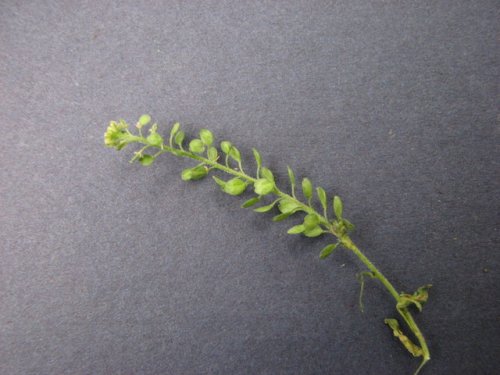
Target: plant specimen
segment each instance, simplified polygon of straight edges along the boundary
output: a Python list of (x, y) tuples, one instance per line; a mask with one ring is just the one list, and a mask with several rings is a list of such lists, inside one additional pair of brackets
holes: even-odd
[[(181, 178), (186, 181), (202, 179), (213, 170), (219, 170), (231, 176), (228, 181), (212, 176), (215, 181), (225, 193), (236, 196), (242, 194), (248, 189), (253, 189), (255, 196), (242, 204), (242, 208), (257, 207), (253, 210), (260, 213), (269, 212), (276, 207), (280, 213), (273, 217), (272, 221), (282, 221), (295, 214), (299, 213), (303, 215), (303, 224), (293, 226), (288, 230), (288, 234), (299, 234), (309, 237), (316, 237), (326, 234), (333, 236), (333, 241), (321, 250), (319, 256), (323, 259), (329, 256), (339, 247), (343, 247), (357, 256), (367, 269), (357, 275), (361, 287), (359, 299), (360, 308), (363, 310), (362, 298), (365, 278), (369, 277), (378, 280), (396, 301), (396, 310), (419, 343), (414, 343), (403, 331), (395, 318), (389, 318), (384, 320), (401, 343), (413, 357), (422, 357), (420, 364), (415, 372), (416, 375), (430, 359), (430, 353), (425, 339), (410, 311), (412, 307), (420, 311), (428, 298), (428, 290), (432, 285), (424, 285), (412, 294), (398, 292), (391, 283), (351, 240), (350, 235), (355, 226), (344, 215), (342, 200), (337, 196), (329, 199), (325, 190), (319, 186), (314, 189), (311, 181), (307, 178), (303, 178), (300, 184), (303, 200), (297, 197), (297, 182), (294, 172), (288, 166), (288, 175), (290, 182), (290, 193), (286, 193), (278, 188), (272, 171), (263, 165), (261, 155), (256, 149), (252, 149), (256, 167), (255, 175), (249, 175), (243, 169), (241, 153), (230, 141), (220, 141), (220, 152), (214, 145), (214, 137), (211, 131), (203, 128), (199, 133), (199, 137), (191, 140), (186, 146), (185, 134), (178, 123), (173, 124), (167, 142), (159, 133), (157, 124), (150, 125), (152, 118), (148, 115), (142, 115), (136, 124), (137, 132), (133, 134), (124, 120), (111, 121), (104, 136), (105, 145), (120, 150), (131, 143), (143, 146), (132, 157), (131, 162), (138, 162), (145, 166), (151, 165), (161, 154), (168, 153), (181, 157), (192, 159), (197, 162), (195, 166), (182, 171)], [(265, 196), (272, 197), (272, 203), (261, 205)], [(321, 207), (318, 211), (312, 202), (315, 195)], [(144, 127), (149, 127), (148, 133), (143, 135)]]

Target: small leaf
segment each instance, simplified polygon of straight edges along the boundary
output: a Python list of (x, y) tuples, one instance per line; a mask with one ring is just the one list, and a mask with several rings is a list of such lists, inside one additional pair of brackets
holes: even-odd
[(150, 166), (154, 161), (154, 157), (151, 155), (145, 154), (138, 158), (139, 162), (144, 166)]
[(214, 161), (216, 161), (218, 158), (218, 152), (216, 148), (212, 146), (208, 149), (207, 155), (209, 160)]
[(152, 146), (158, 147), (162, 145), (163, 143), (163, 138), (158, 133), (154, 132), (149, 135), (146, 140)]
[(239, 150), (237, 148), (233, 146), (230, 150), (229, 155), (232, 158), (236, 161), (239, 162), (241, 162), (241, 156)]
[(309, 200), (312, 196), (313, 192), (313, 189), (311, 181), (307, 178), (304, 178), (302, 181), (302, 190), (305, 198)]
[(342, 219), (342, 221), (348, 231), (351, 231), (355, 229), (354, 223), (353, 225), (350, 221), (349, 221), (346, 219)]
[(304, 217), (304, 223), (303, 221), (304, 228), (308, 230), (311, 229), (312, 229), (318, 225), (320, 220), (317, 214), (309, 214)]
[(289, 199), (283, 198), (279, 203), (279, 207), (280, 212), (285, 213), (293, 213), (301, 209), (301, 206), (296, 201)]
[(259, 151), (254, 148), (252, 148), (253, 154), (256, 161), (257, 167), (259, 169), (261, 168), (262, 164), (262, 159), (260, 154)]
[(205, 147), (203, 143), (200, 139), (193, 139), (189, 144), (189, 150), (194, 153), (200, 153), (204, 151), (205, 149)]
[(256, 212), (257, 212), (261, 213), (270, 211), (275, 205), (277, 201), (274, 201), (274, 202), (268, 205), (259, 207), (253, 210)]
[(175, 135), (174, 141), (177, 146), (182, 147), (182, 144), (185, 138), (185, 133), (182, 131), (178, 131)]
[(217, 184), (222, 188), (224, 189), (224, 188), (226, 184), (226, 182), (222, 180), (215, 176), (212, 176), (212, 177)]
[(318, 197), (325, 212), (327, 211), (327, 195), (325, 190), (321, 187), (317, 187), (316, 189)]
[(299, 234), (303, 232), (305, 230), (304, 225), (298, 225), (294, 226), (287, 231), (288, 234)]
[(292, 192), (294, 192), (295, 188), (296, 180), (295, 175), (292, 169), (288, 166), (287, 165), (287, 169), (289, 178), (291, 184)]
[(175, 135), (176, 135), (180, 128), (180, 124), (181, 123), (177, 122), (175, 123), (174, 123), (170, 132), (169, 141), (171, 147), (174, 140)]
[(275, 179), (273, 174), (268, 168), (264, 167), (261, 169), (261, 174), (263, 178), (274, 183)]
[(172, 139), (179, 130), (180, 128), (180, 123), (178, 122), (177, 122), (173, 124), (170, 134), (171, 138), (172, 136)]
[(416, 289), (418, 290), (412, 294), (414, 295), (403, 293), (400, 294), (400, 300), (397, 304), (397, 308), (400, 309), (410, 306), (413, 303), (421, 313), (423, 304), (428, 300), (428, 289), (433, 285), (429, 284)]
[(138, 121), (138, 123), (142, 126), (144, 126), (150, 123), (151, 119), (151, 116), (147, 114), (142, 114), (144, 115), (141, 115)]
[(319, 257), (322, 259), (324, 259), (330, 255), (331, 255), (338, 245), (338, 243), (334, 244), (330, 244), (323, 248), (320, 253)]
[(200, 165), (195, 167), (183, 170), (181, 176), (182, 180), (197, 180), (201, 179), (207, 175), (208, 171), (206, 167), (202, 165)]
[(245, 191), (247, 184), (242, 180), (236, 177), (226, 182), (225, 187), (224, 185), (223, 191), (231, 195), (232, 195), (236, 196), (241, 194)]
[(212, 132), (206, 129), (201, 129), (199, 135), (200, 133), (200, 138), (204, 145), (208, 146), (212, 145), (214, 137), (213, 136)]
[(232, 145), (229, 141), (222, 141), (220, 145), (222, 151), (226, 154), (228, 154), (230, 152)]
[(260, 201), (260, 198), (258, 197), (254, 197), (244, 202), (241, 206), (243, 208), (248, 208), (254, 205)]
[(274, 183), (264, 178), (262, 178), (255, 181), (254, 186), (255, 193), (259, 195), (265, 195), (270, 193), (274, 190), (275, 186)]
[(304, 235), (308, 237), (317, 237), (323, 234), (324, 233), (323, 229), (319, 226), (317, 226), (311, 229), (308, 229), (303, 232)]
[(271, 219), (275, 222), (279, 222), (286, 219), (287, 218), (293, 214), (293, 212), (289, 213), (283, 213), (275, 216)]
[(341, 197), (335, 196), (333, 202), (334, 213), (338, 219), (342, 219), (343, 209), (343, 204), (340, 198)]

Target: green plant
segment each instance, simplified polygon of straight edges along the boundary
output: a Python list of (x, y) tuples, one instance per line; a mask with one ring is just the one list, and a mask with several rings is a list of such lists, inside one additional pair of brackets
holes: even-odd
[[(329, 256), (340, 246), (354, 253), (368, 270), (357, 275), (360, 285), (359, 305), (363, 312), (362, 300), (365, 276), (379, 280), (395, 300), (397, 311), (417, 340), (417, 344), (404, 334), (396, 319), (391, 318), (384, 321), (392, 330), (393, 334), (414, 357), (423, 357), (414, 375), (416, 375), (430, 359), (430, 353), (425, 339), (409, 310), (412, 306), (420, 312), (428, 297), (428, 290), (432, 285), (421, 286), (414, 294), (399, 293), (389, 281), (352, 241), (349, 234), (355, 226), (345, 218), (342, 200), (336, 195), (330, 201), (323, 187), (313, 188), (312, 182), (306, 177), (301, 182), (302, 194), (306, 202), (299, 200), (296, 194), (296, 176), (289, 166), (288, 175), (291, 187), (290, 194), (284, 192), (277, 187), (273, 173), (263, 165), (261, 155), (256, 149), (252, 149), (257, 171), (253, 177), (244, 171), (240, 151), (231, 143), (225, 140), (220, 143), (220, 151), (215, 147), (213, 134), (209, 130), (203, 129), (199, 132), (199, 138), (192, 139), (185, 150), (185, 134), (180, 128), (179, 122), (173, 125), (167, 143), (157, 131), (157, 124), (150, 125), (147, 137), (143, 135), (142, 129), (150, 124), (152, 118), (148, 115), (142, 115), (136, 124), (137, 134), (132, 134), (125, 120), (111, 121), (104, 136), (105, 145), (120, 150), (130, 144), (138, 144), (143, 146), (132, 157), (131, 162), (137, 161), (148, 167), (162, 154), (167, 153), (195, 160), (198, 164), (181, 172), (181, 179), (186, 180), (200, 180), (213, 170), (220, 170), (232, 176), (230, 180), (223, 180), (215, 176), (212, 177), (224, 192), (237, 197), (251, 187), (256, 195), (242, 204), (242, 208), (249, 208), (261, 203), (266, 196), (274, 197), (271, 203), (259, 206), (253, 210), (260, 213), (271, 211), (275, 207), (281, 212), (273, 217), (272, 221), (281, 221), (297, 213), (305, 214), (302, 224), (293, 226), (288, 230), (288, 234), (300, 234), (310, 237), (317, 237), (324, 234), (334, 235), (335, 240), (322, 249), (319, 256), (323, 259)], [(321, 207), (319, 211), (312, 205), (315, 192)], [(333, 215), (328, 214), (333, 207)]]

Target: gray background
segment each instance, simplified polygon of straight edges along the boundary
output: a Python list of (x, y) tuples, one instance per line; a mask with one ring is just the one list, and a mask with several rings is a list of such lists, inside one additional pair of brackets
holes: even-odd
[(363, 269), (352, 255), (342, 250), (324, 262), (317, 255), (328, 240), (286, 236), (286, 229), (297, 221), (272, 224), (270, 216), (238, 208), (243, 199), (223, 195), (211, 180), (185, 184), (178, 175), (191, 162), (167, 156), (148, 169), (128, 162), (132, 149), (119, 153), (103, 147), (103, 134), (109, 120), (122, 117), (133, 124), (144, 111), (152, 114), (165, 131), (177, 119), (192, 136), (203, 126), (213, 130), (218, 140), (229, 139), (239, 146), (251, 167), (251, 147), (258, 147), (281, 183), (286, 183), (286, 164), (344, 199), (346, 216), (358, 226), (353, 238), (398, 288), (409, 292), (426, 283), (434, 283), (429, 302), (418, 320), (429, 341), (433, 359), (422, 374), (493, 374), (499, 363), (498, 223), (498, 44), (498, 1), (200, 1), (119, 1), (2, 1), (0, 8), (0, 118), (2, 123), (0, 173), (0, 374), (409, 374), (417, 366), (382, 322), (395, 314), (392, 298), (375, 282), (367, 282), (364, 315), (357, 309), (358, 285), (354, 275)]

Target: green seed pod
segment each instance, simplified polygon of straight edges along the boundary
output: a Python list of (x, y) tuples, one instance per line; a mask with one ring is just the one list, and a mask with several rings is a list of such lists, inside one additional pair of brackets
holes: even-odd
[(306, 199), (310, 199), (311, 198), (313, 193), (313, 189), (311, 181), (307, 178), (304, 178), (302, 182), (302, 188), (304, 196)]
[(207, 175), (208, 171), (206, 167), (202, 165), (200, 165), (195, 167), (183, 170), (181, 176), (182, 180), (197, 180), (201, 179)]
[(237, 148), (233, 146), (230, 150), (229, 154), (231, 158), (238, 162), (241, 162), (241, 155), (238, 149)]
[(200, 138), (203, 143), (207, 146), (210, 146), (213, 142), (213, 136), (212, 132), (206, 129), (201, 129), (199, 135), (200, 133)]
[(303, 224), (306, 230), (308, 230), (312, 229), (318, 225), (319, 223), (319, 217), (315, 214), (309, 214), (304, 217), (304, 220)]
[(175, 144), (179, 145), (177, 146), (182, 146), (183, 140), (184, 142), (185, 134), (183, 131), (179, 130), (175, 135), (174, 140)]
[(222, 151), (226, 154), (228, 154), (230, 152), (232, 145), (229, 141), (222, 141), (220, 145)]
[(146, 114), (142, 114), (144, 115), (141, 115), (138, 121), (138, 123), (140, 126), (144, 126), (150, 123), (151, 119), (150, 115)]
[(202, 153), (205, 149), (205, 147), (203, 143), (200, 139), (193, 139), (189, 144), (189, 150), (194, 153)]
[(162, 136), (155, 132), (149, 135), (146, 140), (152, 146), (158, 147), (162, 145), (163, 144), (163, 140)]
[(271, 193), (274, 189), (275, 186), (274, 183), (264, 178), (260, 179), (258, 179), (254, 184), (255, 193), (259, 195), (265, 195)]
[(216, 148), (214, 147), (210, 147), (208, 150), (207, 155), (210, 161), (216, 161), (218, 157), (218, 152)]
[(223, 191), (231, 195), (237, 196), (238, 195), (242, 194), (246, 189), (246, 183), (242, 180), (238, 178), (234, 178), (228, 181), (227, 181), (223, 189)]
[(338, 219), (342, 219), (343, 209), (343, 204), (340, 198), (341, 197), (335, 196), (333, 202), (334, 213)]
[(154, 161), (154, 157), (151, 155), (150, 155), (147, 154), (142, 156), (138, 159), (140, 163), (144, 166), (150, 166)]

